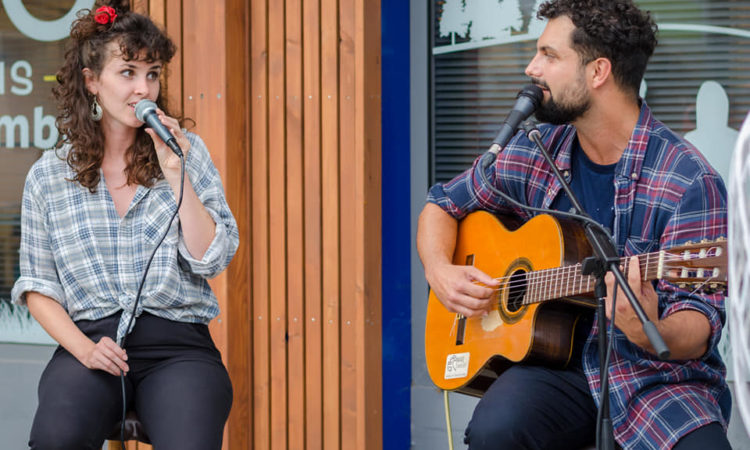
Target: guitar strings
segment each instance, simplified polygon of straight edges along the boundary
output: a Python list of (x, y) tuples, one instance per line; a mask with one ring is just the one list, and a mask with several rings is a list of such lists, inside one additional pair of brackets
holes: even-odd
[[(530, 283), (525, 275), (521, 280), (517, 275), (497, 277), (493, 279), (502, 285), (492, 291), (497, 292), (506, 289), (511, 289), (532, 286), (538, 286), (553, 279), (558, 279), (557, 285), (561, 285), (560, 278), (565, 282), (565, 291), (570, 287), (582, 289), (583, 284), (586, 283), (587, 289), (579, 293), (589, 292), (590, 283), (595, 282), (594, 276), (581, 274), (580, 268), (582, 264), (578, 263), (573, 265), (544, 269), (527, 273), (535, 273)], [(650, 261), (652, 253), (639, 258), (639, 269), (645, 273), (645, 277), (649, 277), (649, 266), (654, 269), (658, 268), (658, 261)], [(560, 293), (554, 292), (554, 287), (544, 286), (542, 292), (551, 294), (533, 301), (522, 301), (523, 304), (532, 303), (546, 299), (558, 298), (567, 294), (564, 292)], [(683, 262), (688, 262), (692, 259), (700, 259), (696, 258), (683, 259), (684, 257), (669, 253), (661, 255), (662, 261), (666, 263)], [(706, 279), (691, 292), (692, 295), (717, 278), (712, 276)], [(676, 268), (672, 267), (669, 271), (686, 270), (696, 271), (699, 269), (686, 267)], [(627, 274), (629, 265), (622, 264), (621, 269)], [(620, 258), (624, 262), (627, 258)], [(562, 272), (571, 272), (566, 275)], [(518, 279), (513, 280), (514, 276)]]
[[(536, 278), (560, 278), (561, 274), (555, 273), (556, 272), (570, 271), (574, 273), (566, 275), (576, 277), (592, 277), (589, 275), (582, 275), (578, 269), (582, 266), (579, 262), (577, 264), (538, 270), (524, 273), (530, 273), (539, 274), (534, 277)], [(640, 269), (648, 269), (650, 265), (654, 269), (658, 268), (655, 263), (647, 262), (639, 262)], [(502, 283), (509, 279), (512, 279), (514, 275), (508, 276), (496, 277), (494, 280)], [(627, 272), (629, 265), (627, 266), (621, 266), (621, 270)], [(686, 269), (694, 271), (699, 270), (694, 268), (684, 267)], [(672, 261), (684, 261), (683, 259), (677, 258)], [(526, 281), (522, 281), (518, 284), (521, 285), (526, 284)], [(670, 270), (679, 270), (679, 268), (672, 267)], [(709, 279), (715, 278), (714, 276)]]

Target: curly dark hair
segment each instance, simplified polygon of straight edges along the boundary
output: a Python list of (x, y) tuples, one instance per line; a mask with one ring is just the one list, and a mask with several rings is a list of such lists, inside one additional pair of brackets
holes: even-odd
[[(71, 28), (70, 38), (67, 44), (63, 64), (57, 73), (58, 84), (52, 89), (58, 108), (56, 123), (61, 137), (56, 146), (58, 150), (66, 143), (72, 144), (65, 159), (76, 174), (72, 180), (94, 192), (100, 180), (99, 170), (102, 162), (104, 150), (104, 137), (99, 123), (92, 120), (90, 114), (93, 97), (86, 88), (83, 69), (88, 68), (98, 77), (111, 54), (107, 47), (110, 42), (118, 42), (122, 58), (129, 61), (142, 60), (149, 63), (157, 61), (167, 64), (175, 54), (176, 47), (169, 37), (147, 17), (130, 11), (129, 0), (116, 1), (98, 1), (93, 10), (81, 10)], [(125, 170), (128, 183), (150, 186), (157, 180), (163, 177), (150, 136), (142, 128), (137, 131), (134, 144), (128, 149), (127, 156), (128, 162)], [(114, 7), (117, 15), (113, 22), (102, 24), (95, 21), (95, 10), (101, 6)], [(156, 103), (166, 114), (170, 115), (165, 99), (160, 90)]]
[(657, 43), (656, 36), (657, 27), (649, 12), (643, 12), (630, 0), (550, 0), (540, 5), (537, 15), (540, 19), (552, 19), (563, 15), (569, 17), (577, 29), (571, 35), (572, 46), (581, 57), (583, 65), (600, 57), (607, 58), (611, 62), (614, 79), (621, 87), (637, 97), (641, 81), (645, 72), (648, 61)]

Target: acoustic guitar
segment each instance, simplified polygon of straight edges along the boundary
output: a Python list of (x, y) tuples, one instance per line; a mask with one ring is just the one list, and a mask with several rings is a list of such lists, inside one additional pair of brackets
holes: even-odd
[[(459, 223), (453, 263), (474, 266), (498, 280), (500, 284), (493, 297), (494, 306), (488, 316), (469, 318), (448, 311), (431, 290), (429, 295), (425, 331), (426, 362), (431, 379), (439, 388), (480, 396), (508, 365), (521, 362), (563, 367), (570, 359), (575, 326), (585, 308), (596, 307), (596, 300), (593, 296), (595, 277), (581, 274), (581, 261), (591, 254), (583, 229), (577, 223), (557, 219), (549, 215), (538, 215), (522, 225), (517, 219), (479, 211), (468, 215)], [(685, 245), (639, 256), (641, 275), (644, 280), (664, 279), (684, 288), (690, 287), (706, 292), (725, 288), (727, 279), (726, 240)], [(627, 270), (624, 258), (623, 269)]]

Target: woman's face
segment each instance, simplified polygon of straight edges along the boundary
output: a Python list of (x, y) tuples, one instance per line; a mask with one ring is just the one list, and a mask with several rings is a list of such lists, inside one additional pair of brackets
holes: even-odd
[(88, 68), (84, 69), (87, 89), (97, 97), (99, 105), (102, 109), (102, 117), (101, 122), (104, 129), (109, 129), (122, 127), (139, 128), (144, 123), (135, 118), (135, 104), (145, 98), (156, 102), (160, 88), (160, 76), (162, 69), (162, 63), (158, 61), (148, 63), (142, 60), (133, 60), (127, 61), (123, 59), (117, 42), (109, 42), (108, 47), (109, 56), (98, 77)]

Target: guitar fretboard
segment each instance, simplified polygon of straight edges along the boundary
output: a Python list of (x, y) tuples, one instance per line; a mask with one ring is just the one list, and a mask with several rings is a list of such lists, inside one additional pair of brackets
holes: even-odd
[[(596, 277), (582, 274), (582, 263), (578, 264), (530, 272), (526, 273), (526, 291), (522, 304), (526, 305), (564, 297), (570, 297), (594, 292)], [(661, 277), (664, 266), (664, 253), (657, 252), (640, 255), (639, 261), (642, 280), (653, 280)], [(626, 258), (620, 258), (620, 265), (624, 275), (627, 279), (629, 265)], [(519, 281), (511, 278), (504, 288), (509, 289), (518, 289), (523, 287), (518, 285)]]

